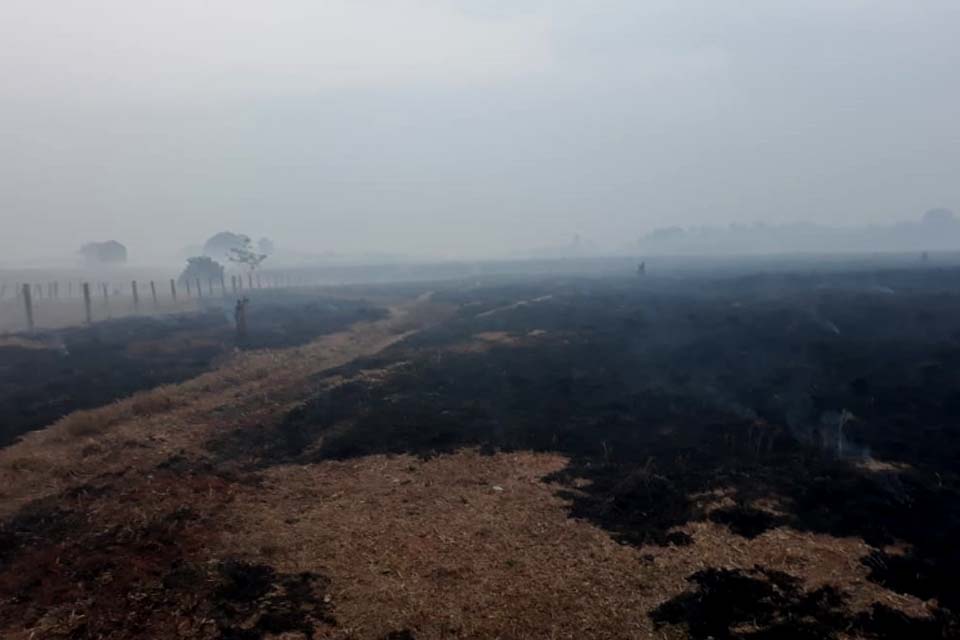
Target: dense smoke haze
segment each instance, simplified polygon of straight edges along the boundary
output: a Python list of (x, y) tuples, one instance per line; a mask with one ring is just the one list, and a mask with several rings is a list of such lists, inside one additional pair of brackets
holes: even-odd
[[(397, 1), (144, 3), (115, 0), (48, 3), (7, 0), (0, 9), (0, 217), (0, 261), (8, 263), (74, 259), (81, 243), (116, 239), (127, 245), (132, 263), (170, 262), (222, 229), (269, 237), (289, 252), (446, 258), (523, 256), (570, 243), (577, 234), (592, 251), (623, 252), (659, 229), (763, 223), (780, 229), (801, 222), (845, 228), (920, 222), (927, 209), (960, 209), (960, 127), (955, 119), (960, 88), (960, 4), (946, 1), (681, 2)], [(897, 250), (896, 231), (835, 244), (838, 250)], [(770, 250), (808, 249), (779, 232)], [(694, 241), (677, 250), (710, 250)]]

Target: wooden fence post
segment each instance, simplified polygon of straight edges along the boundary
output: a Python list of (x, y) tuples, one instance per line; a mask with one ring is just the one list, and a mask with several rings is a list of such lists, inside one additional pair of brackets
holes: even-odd
[(202, 298), (203, 297), (200, 279), (196, 277), (196, 285), (198, 298)]
[(89, 284), (85, 282), (82, 286), (85, 309), (85, 316), (87, 324), (92, 324), (92, 317), (91, 300)]
[(153, 304), (154, 310), (158, 310), (158, 301), (156, 289), (155, 282), (151, 280), (150, 282), (150, 286)]
[(131, 284), (131, 288), (133, 300), (134, 312), (139, 311), (139, 300), (137, 282), (132, 280)]
[(170, 278), (170, 287), (172, 299), (175, 304), (177, 300), (177, 295), (175, 279)]
[(28, 328), (31, 333), (34, 329), (34, 320), (31, 289), (29, 284), (23, 284), (23, 295)]
[(235, 308), (235, 318), (237, 341), (238, 345), (243, 345), (246, 340), (247, 331), (246, 308), (249, 300), (245, 297), (237, 300)]

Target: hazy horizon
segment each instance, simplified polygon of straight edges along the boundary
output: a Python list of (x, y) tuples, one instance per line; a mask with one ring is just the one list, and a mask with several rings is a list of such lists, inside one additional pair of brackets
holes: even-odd
[(222, 229), (269, 237), (290, 252), (376, 253), (431, 258), (501, 257), (567, 243), (575, 235), (614, 251), (659, 228), (807, 222), (841, 228), (913, 221), (936, 206), (960, 211), (960, 132), (955, 115), (960, 89), (960, 5), (951, 2), (813, 1), (799, 6), (753, 1), (733, 7), (703, 2), (487, 2), (472, 4), (436, 1), (229, 2), (141, 4), (116, 0), (47, 4), (9, 0), (0, 9), (0, 75), (1, 263), (71, 258), (84, 242), (115, 239), (129, 247), (131, 263), (166, 262)]

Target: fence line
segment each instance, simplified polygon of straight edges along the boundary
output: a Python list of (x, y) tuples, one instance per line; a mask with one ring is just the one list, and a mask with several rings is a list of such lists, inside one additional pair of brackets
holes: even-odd
[[(25, 329), (31, 331), (41, 327), (54, 327), (85, 323), (131, 314), (185, 310), (206, 298), (213, 300), (219, 295), (224, 298), (243, 294), (252, 289), (283, 289), (309, 285), (312, 279), (301, 273), (278, 271), (247, 271), (231, 274), (228, 288), (225, 271), (207, 280), (205, 292), (201, 278), (169, 278), (169, 291), (165, 296), (159, 291), (155, 280), (133, 280), (122, 283), (72, 278), (54, 279), (37, 282), (0, 281), (0, 333)], [(140, 299), (145, 287), (149, 287), (151, 306), (145, 307)], [(186, 286), (186, 298), (182, 298), (178, 285)]]

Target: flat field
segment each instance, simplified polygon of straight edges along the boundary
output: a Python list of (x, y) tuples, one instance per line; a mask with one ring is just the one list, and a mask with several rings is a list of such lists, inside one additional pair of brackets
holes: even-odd
[[(2, 375), (0, 408), (8, 446), (0, 450), (0, 632), (3, 638), (825, 638), (948, 638), (960, 634), (960, 546), (960, 270), (915, 268), (727, 276), (484, 278), (452, 283), (302, 292), (296, 300), (252, 300), (250, 345), (235, 350), (224, 313), (127, 321), (41, 336), (8, 336), (0, 351), (3, 367), (18, 357), (39, 375)], [(112, 377), (82, 358), (67, 375), (65, 362), (99, 339), (120, 374)], [(62, 404), (26, 420), (21, 397), (49, 398), (55, 380)]]

